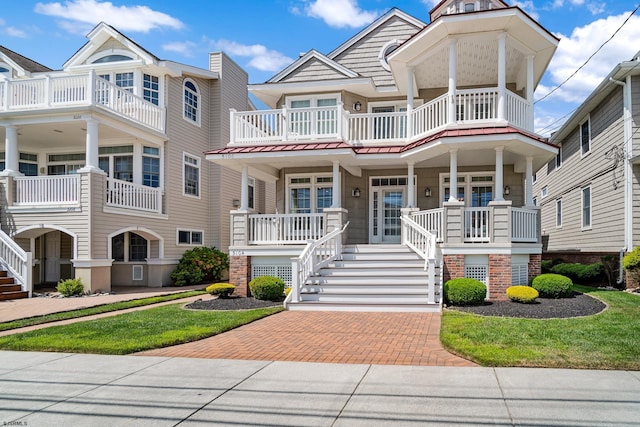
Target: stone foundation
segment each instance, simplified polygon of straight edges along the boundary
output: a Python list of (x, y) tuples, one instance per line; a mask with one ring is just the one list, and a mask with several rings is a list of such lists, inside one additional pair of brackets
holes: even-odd
[(229, 282), (237, 287), (234, 292), (235, 295), (246, 297), (250, 295), (249, 286), (248, 286), (251, 279), (251, 257), (247, 256), (230, 256), (229, 263)]

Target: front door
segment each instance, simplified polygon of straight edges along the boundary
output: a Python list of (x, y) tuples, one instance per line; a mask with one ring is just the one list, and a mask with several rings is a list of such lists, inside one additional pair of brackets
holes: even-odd
[(371, 202), (371, 223), (370, 230), (372, 243), (401, 243), (401, 209), (405, 204), (405, 200), (406, 186), (389, 186), (387, 187), (372, 187)]
[(60, 279), (60, 231), (51, 231), (45, 235), (45, 282), (52, 283), (57, 283)]

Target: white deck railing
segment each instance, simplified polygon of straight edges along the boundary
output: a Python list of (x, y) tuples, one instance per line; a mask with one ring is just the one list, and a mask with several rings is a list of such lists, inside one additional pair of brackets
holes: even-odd
[(61, 175), (59, 176), (36, 176), (14, 177), (16, 188), (14, 206), (21, 206), (32, 205), (34, 206), (57, 205), (74, 205), (79, 203), (79, 175)]
[(65, 75), (46, 76), (27, 79), (17, 79), (0, 82), (0, 111), (12, 111), (79, 106), (98, 105), (141, 124), (160, 131), (164, 131), (165, 114), (164, 109), (112, 83), (97, 76), (93, 73), (69, 76)]
[(121, 180), (111, 178), (107, 178), (106, 201), (107, 206), (157, 213), (162, 213), (162, 191), (158, 188), (140, 185)]
[(408, 247), (425, 260), (425, 268), (428, 272), (428, 279), (427, 283), (428, 289), (428, 303), (435, 303), (436, 296), (435, 287), (436, 283), (435, 274), (435, 267), (437, 255), (436, 250), (436, 236), (425, 229), (408, 215), (403, 215), (401, 219), (402, 221), (402, 243)]
[(327, 221), (324, 214), (320, 213), (316, 214), (257, 214), (249, 215), (249, 244), (305, 244), (310, 240), (314, 240), (318, 239), (324, 235), (324, 228)]
[(0, 230), (0, 263), (14, 278), (16, 282), (20, 284), (23, 291), (28, 293), (30, 298), (32, 295), (33, 286), (32, 275), (32, 252), (26, 252), (18, 246), (16, 242), (5, 233)]
[(512, 234), (512, 242), (527, 242), (534, 243), (538, 241), (537, 212), (538, 211), (524, 208), (511, 208)]
[(510, 91), (507, 91), (506, 102), (506, 109), (507, 121), (520, 128), (533, 131), (531, 120), (533, 119), (533, 115), (531, 114), (532, 108), (526, 100)]
[(464, 242), (490, 242), (491, 237), (490, 230), (491, 220), (490, 209), (485, 207), (464, 208), (464, 228), (465, 232), (464, 237)]
[(349, 116), (347, 137), (349, 141), (358, 143), (361, 142), (393, 142), (404, 141), (407, 137), (407, 131), (406, 127), (407, 119), (407, 114), (403, 112), (390, 113), (377, 113), (353, 114)]
[(447, 124), (448, 118), (448, 108), (449, 104), (447, 94), (444, 94), (418, 107), (413, 110), (413, 136), (425, 135), (431, 132), (441, 129)]
[(428, 231), (436, 236), (437, 241), (442, 241), (444, 234), (444, 208), (434, 209), (425, 211), (415, 212), (411, 214), (411, 218), (424, 229)]
[(285, 308), (289, 302), (300, 302), (300, 291), (308, 279), (310, 277), (319, 271), (319, 269), (338, 258), (342, 253), (342, 243), (343, 235), (349, 223), (348, 222), (341, 228), (336, 229), (315, 241), (309, 242), (299, 257), (292, 260), (292, 290), (284, 301)]
[(458, 90), (456, 98), (456, 107), (457, 121), (468, 122), (498, 120), (498, 90), (495, 88), (487, 88), (485, 89), (476, 89)]

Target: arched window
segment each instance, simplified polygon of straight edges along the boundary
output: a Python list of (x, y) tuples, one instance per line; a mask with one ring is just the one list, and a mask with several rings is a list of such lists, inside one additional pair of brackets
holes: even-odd
[(111, 55), (107, 55), (99, 58), (93, 61), (94, 64), (113, 62), (124, 61), (132, 60), (132, 58), (128, 56), (117, 54), (113, 54)]
[(4, 77), (8, 79), (11, 78), (12, 74), (11, 69), (6, 65), (4, 63), (0, 63), (0, 76)]
[(196, 85), (193, 81), (189, 80), (185, 80), (184, 85), (184, 118), (187, 120), (192, 121), (198, 124), (200, 123), (199, 93), (198, 89)]
[(398, 47), (402, 43), (398, 40), (392, 40), (383, 45), (379, 53), (378, 57), (383, 68), (387, 71), (391, 71), (389, 64), (387, 60), (387, 56)]

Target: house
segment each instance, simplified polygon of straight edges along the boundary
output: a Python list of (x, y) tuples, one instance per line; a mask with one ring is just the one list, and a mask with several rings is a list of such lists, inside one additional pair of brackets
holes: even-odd
[(567, 262), (598, 262), (601, 256), (610, 254), (617, 255), (632, 250), (640, 241), (640, 135), (640, 52), (630, 60), (619, 63), (551, 138), (551, 142), (559, 146), (559, 154), (535, 174), (537, 178), (534, 188), (541, 214), (545, 258), (560, 258)]
[[(87, 291), (109, 291), (112, 286), (165, 286), (171, 284), (170, 275), (184, 251), (200, 245), (215, 246), (226, 251), (229, 244), (228, 212), (239, 197), (240, 174), (205, 161), (203, 152), (224, 146), (229, 139), (229, 108), (249, 110), (246, 73), (223, 53), (210, 53), (208, 70), (158, 58), (109, 25), (101, 23), (89, 33), (87, 43), (71, 56), (60, 71), (49, 69), (4, 47), (0, 47), (0, 136), (5, 142), (0, 157), (1, 258), (5, 269), (11, 271), (25, 292), (30, 292), (32, 284), (55, 283), (64, 278), (81, 278)], [(255, 182), (256, 194), (255, 209), (264, 209), (264, 190), (259, 197), (262, 182)]]
[[(430, 11), (430, 24), (394, 8), (328, 54), (312, 49), (263, 84), (250, 84), (249, 91), (267, 105), (270, 110), (231, 112), (231, 139), (226, 147), (208, 152), (207, 159), (242, 173), (240, 209), (231, 211), (230, 280), (245, 291), (250, 278), (270, 273), (283, 278), (292, 288), (285, 305), (290, 309), (373, 310), (438, 310), (442, 301), (440, 286), (445, 279), (467, 276), (487, 283), (489, 299), (502, 299), (508, 285), (523, 284), (540, 271), (541, 245), (538, 211), (532, 200), (532, 174), (556, 155), (557, 147), (533, 132), (533, 93), (555, 51), (559, 40), (520, 9), (501, 1), (443, 1)], [(253, 178), (276, 183), (276, 210), (260, 214), (249, 206), (247, 185)], [(456, 191), (450, 191), (450, 182), (457, 182)]]

